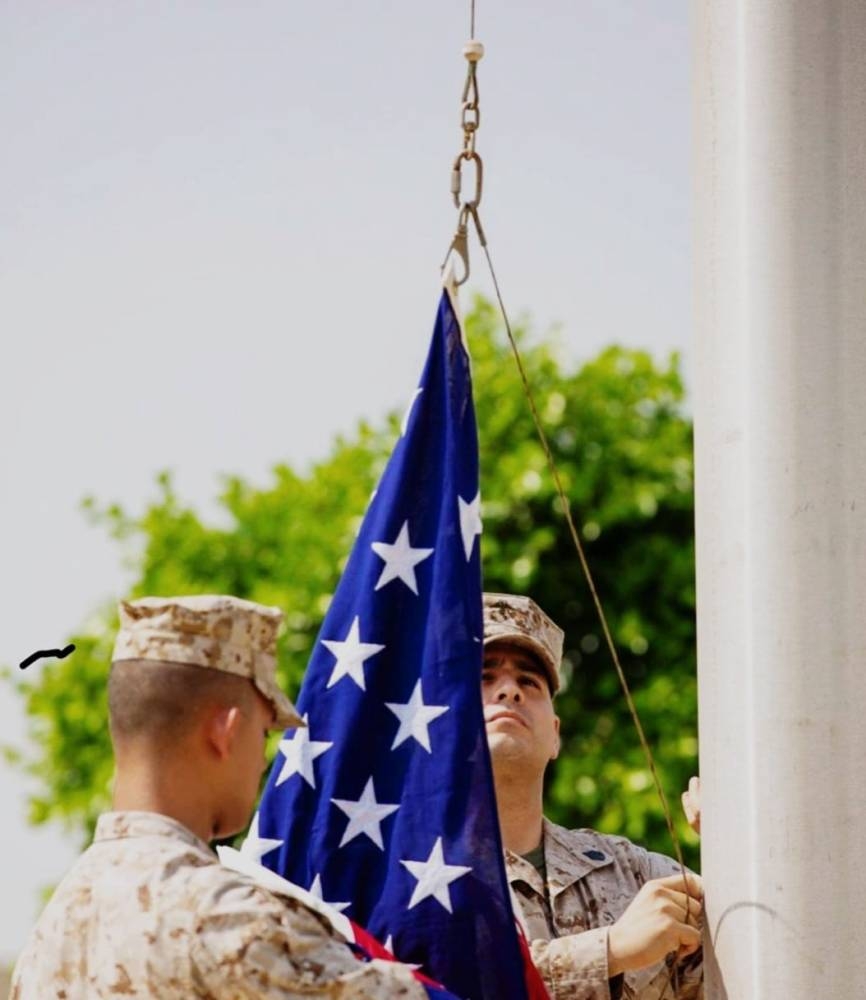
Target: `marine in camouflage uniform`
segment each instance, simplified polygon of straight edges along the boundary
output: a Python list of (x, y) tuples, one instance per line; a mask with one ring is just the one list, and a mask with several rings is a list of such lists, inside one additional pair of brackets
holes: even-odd
[[(530, 598), (514, 595), (484, 594), (484, 664), (482, 690), (510, 884), (520, 908), (532, 955), (554, 1000), (697, 1000), (703, 996), (701, 950), (677, 962), (660, 952), (660, 959), (613, 974), (610, 965), (610, 932), (649, 881), (672, 877), (675, 884), (683, 879), (678, 864), (668, 857), (647, 851), (625, 839), (604, 835), (590, 829), (568, 830), (541, 818), (541, 792), (546, 762), (558, 752), (558, 722), (550, 705), (560, 683), (563, 632)], [(521, 839), (520, 850), (509, 850), (509, 837)], [(644, 923), (637, 931), (650, 936), (655, 932)], [(530, 828), (535, 815), (540, 822), (534, 833)], [(681, 912), (682, 924), (689, 913)]]
[(406, 966), (379, 960), (362, 964), (323, 919), (296, 901), (275, 894), (220, 864), (205, 839), (229, 836), (246, 826), (263, 766), (265, 730), (304, 724), (275, 681), (275, 643), (282, 612), (233, 597), (144, 598), (123, 605), (109, 688), (112, 735), (118, 760), (115, 800), (122, 799), (122, 808), (99, 817), (94, 841), (69, 872), (46, 907), (15, 968), (10, 1000), (120, 1000), (137, 997), (164, 1000), (286, 1000), (290, 998), (424, 998), (428, 994)]

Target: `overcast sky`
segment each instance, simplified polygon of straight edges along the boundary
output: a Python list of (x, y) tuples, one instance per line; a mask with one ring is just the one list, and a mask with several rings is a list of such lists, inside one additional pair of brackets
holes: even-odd
[[(211, 513), (221, 471), (237, 473), (263, 485), (277, 460), (302, 466), (326, 452), (335, 434), (408, 402), (426, 351), (438, 293), (438, 268), (456, 223), (449, 192), (450, 164), (460, 145), (459, 102), (466, 67), (460, 51), (468, 35), (468, 0), (318, 3), (138, 0), (0, 0), (0, 471), (0, 662), (13, 666), (36, 649), (57, 646), (101, 604), (121, 597), (128, 582), (116, 546), (78, 512), (85, 493), (138, 510), (154, 495), (154, 473), (171, 467), (183, 498)], [(686, 3), (637, 0), (477, 0), (477, 34), (487, 48), (479, 70), (482, 116), (477, 146), (485, 161), (483, 217), (508, 306), (531, 315), (540, 332), (557, 323), (574, 358), (587, 357), (611, 341), (689, 356), (689, 59)], [(0, 959), (13, 957), (36, 915), (37, 887), (60, 878), (79, 846), (56, 830), (32, 831), (24, 822), (25, 783), (0, 763), (4, 854), (0, 908)], [(0, 732), (5, 740), (23, 743), (22, 706), (0, 688)], [(471, 288), (491, 294), (476, 248)]]

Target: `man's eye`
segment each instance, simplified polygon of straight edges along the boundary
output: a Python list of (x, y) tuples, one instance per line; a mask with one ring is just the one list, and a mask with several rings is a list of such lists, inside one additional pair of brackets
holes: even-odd
[(538, 688), (539, 684), (538, 680), (532, 675), (526, 675), (521, 678), (521, 683), (527, 686)]

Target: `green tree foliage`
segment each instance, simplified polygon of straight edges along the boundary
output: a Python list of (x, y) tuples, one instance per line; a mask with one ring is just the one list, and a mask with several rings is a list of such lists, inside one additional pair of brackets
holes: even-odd
[[(683, 388), (675, 357), (662, 369), (644, 352), (611, 347), (575, 371), (560, 360), (554, 347), (517, 331), (528, 375), (673, 812), (680, 818), (679, 793), (697, 764), (691, 424), (683, 412)], [(671, 849), (662, 814), (536, 434), (518, 373), (492, 306), (479, 298), (467, 319), (480, 432), (485, 589), (530, 593), (566, 629), (566, 687), (556, 703), (562, 720), (563, 752), (550, 773), (547, 813), (558, 822), (620, 833), (669, 854)], [(279, 464), (265, 488), (229, 477), (220, 496), (226, 526), (209, 526), (175, 494), (169, 474), (159, 475), (157, 496), (141, 514), (85, 501), (90, 516), (105, 524), (122, 545), (137, 574), (132, 596), (224, 591), (286, 609), (288, 624), (280, 646), (280, 676), (290, 693), (297, 693), (310, 651), (369, 498), (398, 433), (398, 417), (392, 414), (381, 428), (361, 424), (350, 438), (336, 440), (329, 456), (302, 474)], [(38, 683), (20, 683), (39, 754), (23, 764), (41, 786), (30, 804), (33, 823), (59, 819), (85, 836), (108, 801), (111, 770), (104, 692), (116, 619), (114, 608), (105, 608), (71, 640), (77, 647), (73, 657), (44, 664)], [(695, 837), (679, 822), (690, 863), (696, 861)]]

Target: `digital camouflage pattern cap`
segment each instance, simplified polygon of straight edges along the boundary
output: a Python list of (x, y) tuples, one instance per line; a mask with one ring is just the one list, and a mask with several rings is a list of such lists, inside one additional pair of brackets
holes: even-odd
[(484, 634), (483, 639), (485, 645), (497, 641), (506, 641), (530, 651), (538, 658), (547, 673), (552, 692), (556, 693), (561, 685), (560, 671), (563, 649), (564, 632), (535, 602), (526, 596), (495, 593), (484, 593), (483, 599)]
[(122, 601), (119, 607), (120, 627), (112, 657), (113, 661), (134, 659), (178, 663), (219, 670), (249, 679), (275, 710), (274, 728), (298, 727), (304, 724), (291, 702), (278, 685), (275, 676), (277, 635), (284, 616), (279, 609), (234, 597), (221, 595), (196, 595), (179, 597), (146, 597), (132, 601)]

